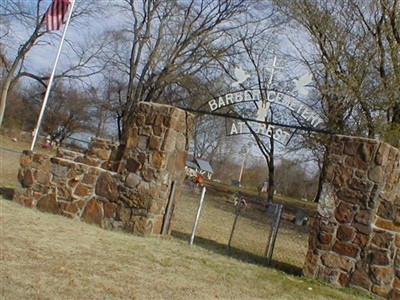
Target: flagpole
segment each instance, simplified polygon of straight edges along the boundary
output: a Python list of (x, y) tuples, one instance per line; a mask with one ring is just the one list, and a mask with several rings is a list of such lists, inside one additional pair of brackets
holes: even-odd
[(65, 38), (66, 34), (72, 14), (73, 8), (74, 8), (75, 0), (71, 0), (71, 5), (65, 25), (61, 40), (59, 46), (57, 54), (52, 71), (48, 84), (42, 105), (40, 113), (38, 119), (37, 124), (34, 130), (34, 135), (31, 146), (30, 150), (33, 151), (35, 145), (38, 137), (42, 120), (44, 113), (48, 100), (51, 89), (52, 84), (59, 59)]

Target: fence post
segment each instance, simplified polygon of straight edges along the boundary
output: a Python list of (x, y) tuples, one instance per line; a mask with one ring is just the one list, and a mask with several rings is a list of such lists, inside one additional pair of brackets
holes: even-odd
[(241, 209), (246, 206), (246, 201), (244, 199), (240, 199), (237, 204), (236, 207), (235, 217), (231, 232), (227, 247), (227, 250), (230, 250), (231, 241), (233, 237), (234, 232), (236, 225), (237, 220), (239, 216)]
[(272, 261), (272, 256), (278, 231), (282, 214), (283, 210), (283, 205), (281, 204), (277, 204), (274, 216), (274, 218), (271, 224), (271, 228), (265, 253), (266, 261), (266, 265), (270, 265)]
[(172, 209), (175, 196), (176, 183), (174, 180), (172, 183), (171, 192), (167, 207), (166, 212), (165, 219), (162, 230), (162, 235), (166, 235), (167, 234), (171, 218), (172, 213)]
[(207, 187), (203, 186), (202, 192), (198, 208), (196, 216), (195, 221), (192, 232), (190, 240), (190, 245), (193, 245), (195, 234), (200, 216), (204, 199), (205, 194), (206, 190), (206, 188)]

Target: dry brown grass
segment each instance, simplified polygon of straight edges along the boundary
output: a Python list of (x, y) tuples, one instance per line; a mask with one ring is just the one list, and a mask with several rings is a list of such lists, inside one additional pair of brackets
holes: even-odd
[[(29, 150), (31, 146), (31, 143), (21, 142), (13, 142), (9, 136), (0, 135), (0, 189), (1, 187), (0, 194), (1, 195), (5, 188), (15, 188), (17, 181), (17, 176), (19, 165), (19, 159), (21, 154), (23, 150)], [(35, 151), (37, 152), (50, 154), (55, 152), (55, 150), (49, 150), (43, 149), (39, 147), (35, 147)], [(5, 196), (9, 199), (9, 194)]]
[[(226, 207), (221, 199), (206, 202), (193, 248), (187, 244), (197, 207), (198, 196), (186, 192), (177, 204), (173, 226), (173, 237), (165, 239), (160, 237), (142, 238), (118, 232), (112, 232), (59, 216), (41, 213), (35, 210), (26, 208), (0, 197), (0, 291), (1, 299), (216, 299), (367, 299), (369, 295), (355, 293), (351, 291), (335, 289), (319, 282), (289, 275), (275, 269), (229, 257), (225, 250), (232, 222), (232, 207)], [(16, 184), (19, 154), (2, 149), (0, 154), (1, 181), (0, 188), (6, 198), (4, 191), (10, 191)], [(26, 149), (30, 146), (7, 142), (0, 136), (0, 145), (19, 150)]]
[(187, 242), (176, 239), (148, 238), (141, 238), (117, 232), (111, 232), (73, 220), (54, 215), (46, 214), (20, 206), (15, 203), (0, 199), (1, 209), (0, 217), (1, 227), (1, 265), (0, 269), (1, 295), (2, 299), (212, 299), (216, 298), (227, 299), (365, 299), (366, 295), (351, 294), (348, 290), (340, 290), (312, 281), (287, 275), (276, 270), (253, 264), (246, 263), (196, 246), (190, 247)]
[[(265, 254), (267, 242), (270, 232), (270, 228), (269, 223), (273, 220), (265, 215), (266, 207), (259, 205), (248, 205), (241, 213), (237, 221), (233, 237), (231, 243), (231, 250), (227, 251), (227, 246), (235, 217), (235, 208), (233, 204), (228, 201), (228, 197), (224, 197), (219, 193), (216, 194), (212, 191), (208, 191), (206, 194), (198, 227), (196, 234), (195, 243), (201, 246), (226, 255), (229, 254), (247, 261), (261, 264), (265, 263)], [(296, 226), (289, 222), (282, 220), (275, 246), (272, 264), (274, 267), (299, 275), (304, 262), (307, 249), (308, 239), (308, 228), (304, 226)], [(172, 227), (174, 236), (188, 240), (191, 234), (200, 196), (200, 195), (193, 193), (185, 186), (184, 191), (175, 211), (175, 219)]]

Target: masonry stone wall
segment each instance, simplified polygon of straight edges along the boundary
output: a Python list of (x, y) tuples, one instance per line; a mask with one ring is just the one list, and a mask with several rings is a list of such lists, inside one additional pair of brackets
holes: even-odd
[(119, 147), (110, 141), (99, 139), (93, 139), (87, 152), (83, 154), (66, 150), (59, 150), (56, 156), (52, 157), (25, 150), (20, 159), (18, 178), (20, 185), (15, 191), (14, 201), (43, 211), (78, 219), (106, 228), (121, 228), (126, 231), (145, 236), (153, 234), (160, 234), (164, 225), (164, 215), (170, 196), (172, 183), (181, 184), (184, 180), (186, 152), (191, 138), (194, 121), (193, 115), (177, 108), (158, 104), (141, 102), (137, 106), (134, 118), (136, 122), (130, 129), (124, 144)]
[(334, 136), (326, 177), (316, 219), (312, 226), (309, 241), (309, 247), (303, 270), (304, 275), (315, 278), (319, 278), (336, 286), (353, 287), (369, 291), (383, 298), (400, 299), (400, 150), (382, 142), (368, 139), (339, 136)]

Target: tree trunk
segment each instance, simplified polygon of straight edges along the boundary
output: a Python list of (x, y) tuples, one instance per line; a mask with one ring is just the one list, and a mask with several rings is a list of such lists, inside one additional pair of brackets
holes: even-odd
[(316, 195), (314, 199), (314, 202), (319, 203), (320, 198), (321, 196), (323, 185), (326, 175), (326, 168), (328, 164), (328, 160), (330, 147), (330, 141), (329, 144), (324, 147), (325, 148), (323, 158), (322, 165), (318, 182), (318, 187)]
[(103, 106), (101, 103), (100, 106), (99, 119), (95, 135), (96, 137), (101, 138), (103, 133), (104, 123), (103, 110)]
[(118, 136), (118, 140), (120, 144), (123, 144), (122, 139), (122, 127), (121, 120), (122, 122), (122, 117), (119, 113), (117, 116), (117, 122)]
[(39, 37), (43, 34), (39, 34), (39, 30), (43, 23), (45, 16), (43, 16), (41, 21), (36, 28), (28, 40), (20, 48), (17, 56), (12, 64), (2, 88), (2, 92), (0, 102), (0, 128), (2, 127), (7, 99), (8, 94), (10, 90), (12, 81), (15, 78), (14, 75), (17, 70), (17, 68), (20, 63), (24, 59), (26, 54), (33, 46), (38, 37)]
[(393, 110), (392, 123), (393, 125), (400, 124), (400, 102), (398, 102), (393, 105)]
[(2, 90), (0, 102), (0, 128), (2, 127), (2, 123), (3, 123), (6, 105), (8, 93), (9, 89), (11, 85), (12, 77), (8, 75), (3, 85)]
[(273, 201), (273, 197), (275, 192), (274, 179), (274, 167), (273, 165), (269, 165), (268, 168), (268, 175), (269, 173), (268, 182), (268, 197), (267, 199), (268, 203), (272, 203)]
[(272, 136), (270, 139), (270, 143), (271, 147), (270, 150), (270, 154), (268, 166), (268, 197), (267, 199), (268, 203), (272, 203), (275, 192), (274, 177), (274, 168), (275, 170), (274, 161), (274, 141)]

